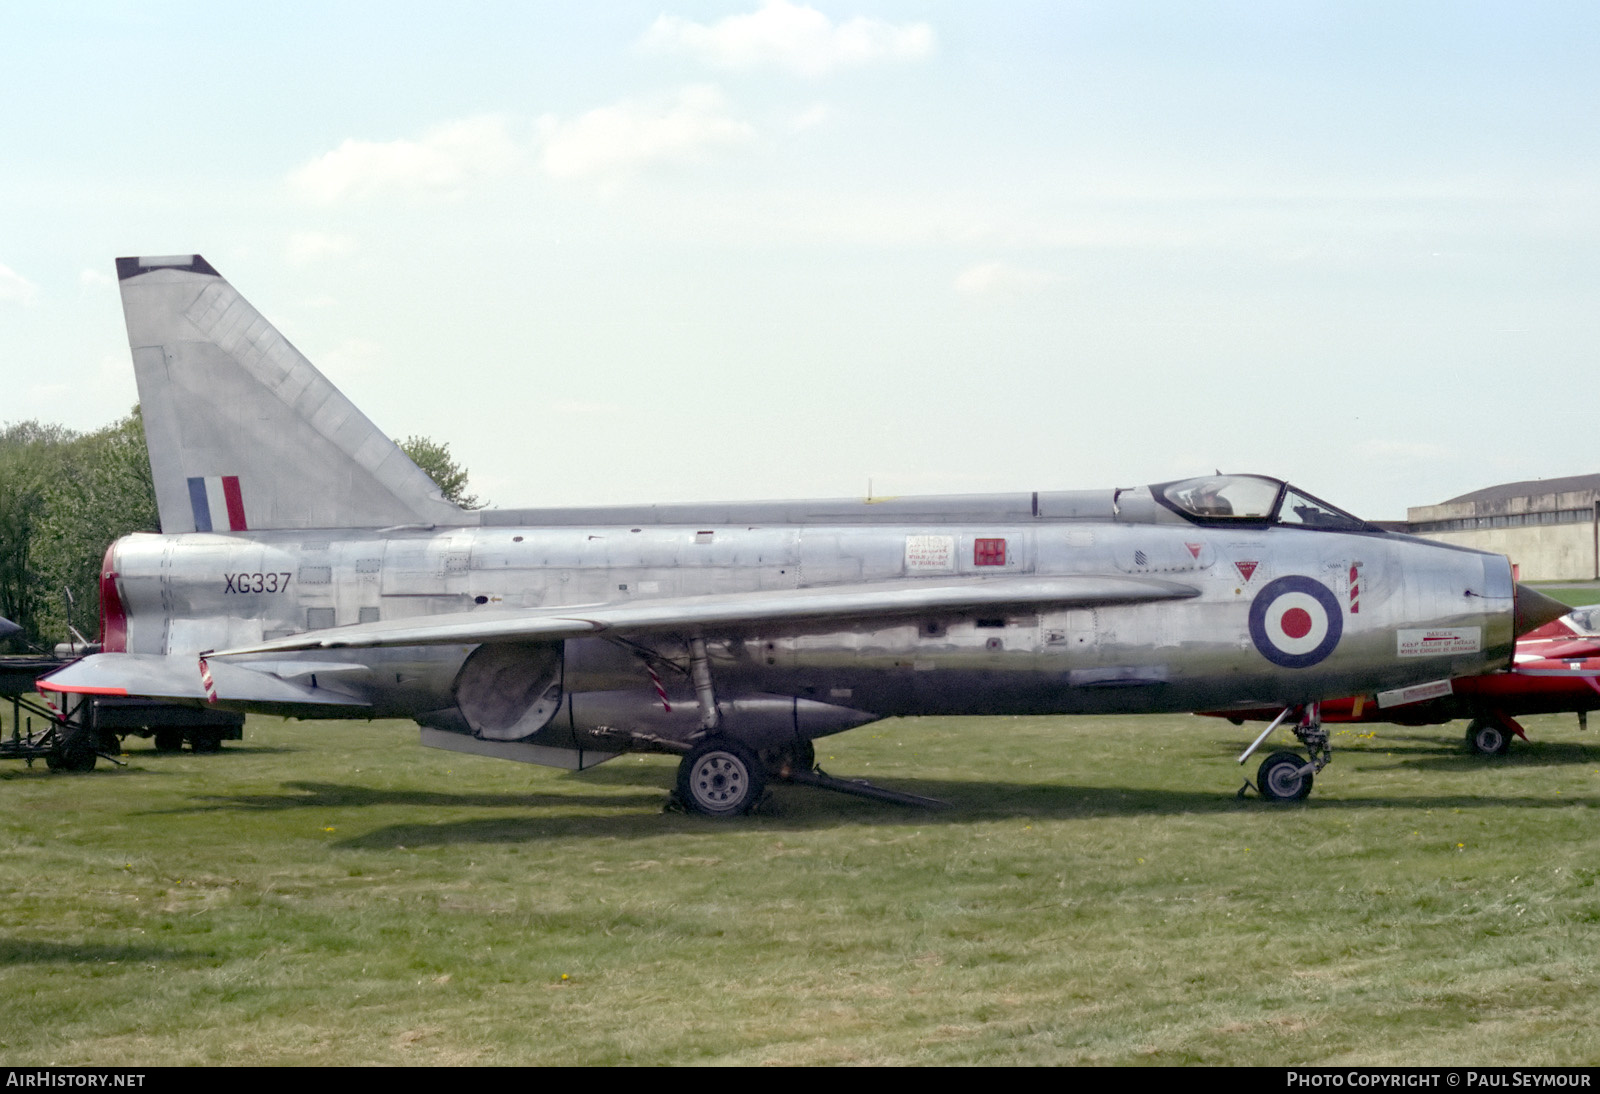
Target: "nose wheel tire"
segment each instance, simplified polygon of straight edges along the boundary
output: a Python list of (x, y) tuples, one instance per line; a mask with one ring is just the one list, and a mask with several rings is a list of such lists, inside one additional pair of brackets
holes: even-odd
[(677, 794), (683, 805), (695, 812), (711, 816), (733, 816), (749, 812), (760, 798), (765, 782), (764, 768), (755, 752), (737, 741), (713, 737), (702, 742), (686, 755), (680, 765), (677, 782)]
[(1268, 756), (1258, 769), (1257, 786), (1263, 797), (1275, 802), (1298, 802), (1307, 798), (1313, 786), (1313, 773), (1309, 771), (1301, 772), (1308, 762), (1297, 754), (1289, 751), (1277, 751)]
[(1509, 730), (1492, 719), (1484, 718), (1476, 718), (1470, 723), (1466, 735), (1467, 744), (1471, 751), (1480, 755), (1504, 755), (1509, 752), (1513, 735)]

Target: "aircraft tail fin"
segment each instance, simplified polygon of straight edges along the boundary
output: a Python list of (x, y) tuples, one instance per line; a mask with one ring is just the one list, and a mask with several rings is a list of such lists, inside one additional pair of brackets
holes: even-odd
[(444, 499), (433, 482), (199, 255), (118, 258), (117, 269), (163, 532), (376, 527), (410, 523), (475, 524), (470, 515)]

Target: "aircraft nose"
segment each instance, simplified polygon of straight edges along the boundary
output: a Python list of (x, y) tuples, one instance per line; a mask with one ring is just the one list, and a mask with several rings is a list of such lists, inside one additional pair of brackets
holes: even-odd
[(1515, 589), (1514, 612), (1514, 634), (1519, 637), (1567, 614), (1573, 609), (1565, 604), (1522, 584), (1516, 584)]

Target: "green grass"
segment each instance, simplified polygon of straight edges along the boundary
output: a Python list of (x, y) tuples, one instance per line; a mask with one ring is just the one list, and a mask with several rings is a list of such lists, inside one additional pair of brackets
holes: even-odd
[(1574, 607), (1586, 606), (1600, 603), (1600, 585), (1590, 584), (1588, 585), (1564, 586), (1560, 585), (1548, 586), (1541, 585), (1536, 587), (1539, 592)]
[(1466, 756), (1459, 727), (1346, 729), (1308, 804), (1282, 808), (1233, 798), (1248, 730), (1194, 717), (927, 719), (884, 723), (819, 743), (823, 767), (949, 800), (954, 808), (929, 813), (792, 787), (775, 788), (763, 815), (727, 822), (661, 812), (675, 765), (662, 757), (626, 757), (581, 776), (421, 749), (403, 723), (340, 725), (252, 719), (245, 741), (216, 756), (163, 756), (131, 741), (127, 768), (70, 777), (12, 765), (0, 770), (0, 1059), (9, 1064), (1072, 1063), (1594, 1063), (1600, 1060), (1600, 852), (1600, 745), (1566, 717), (1526, 719), (1534, 741), (1495, 761)]

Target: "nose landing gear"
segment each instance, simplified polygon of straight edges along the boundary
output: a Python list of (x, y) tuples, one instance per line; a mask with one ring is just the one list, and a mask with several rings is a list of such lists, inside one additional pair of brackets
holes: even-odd
[(1510, 718), (1495, 712), (1484, 712), (1470, 722), (1466, 734), (1466, 742), (1471, 751), (1479, 755), (1505, 755), (1510, 751), (1514, 735), (1523, 735), (1520, 725)]
[[(1312, 703), (1299, 708), (1286, 708), (1237, 760), (1242, 765), (1275, 728), (1295, 712), (1299, 715), (1293, 726), (1293, 732), (1307, 749), (1309, 760), (1287, 750), (1272, 752), (1258, 768), (1255, 789), (1267, 800), (1277, 802), (1297, 802), (1305, 800), (1311, 791), (1315, 774), (1321, 771), (1331, 759), (1330, 738), (1320, 718), (1320, 704)], [(1247, 780), (1237, 795), (1242, 798), (1251, 785)]]

